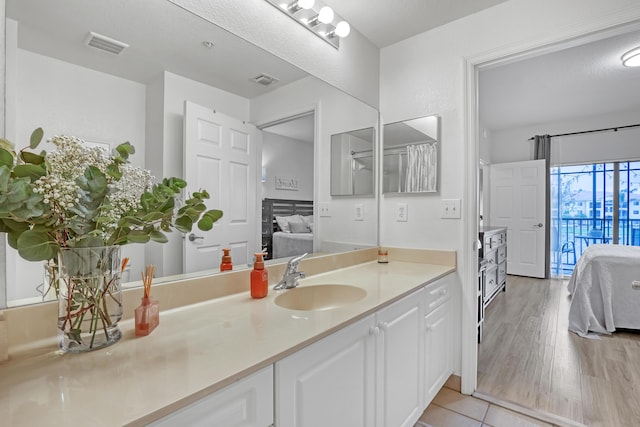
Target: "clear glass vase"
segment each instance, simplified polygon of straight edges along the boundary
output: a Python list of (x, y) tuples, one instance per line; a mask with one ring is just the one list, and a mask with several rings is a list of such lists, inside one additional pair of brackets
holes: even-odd
[(75, 353), (90, 351), (105, 347), (118, 341), (122, 335), (117, 323), (121, 320), (123, 311), (122, 306), (120, 246), (106, 246), (87, 248), (60, 248), (58, 262), (59, 271), (58, 302), (58, 342), (62, 351)]

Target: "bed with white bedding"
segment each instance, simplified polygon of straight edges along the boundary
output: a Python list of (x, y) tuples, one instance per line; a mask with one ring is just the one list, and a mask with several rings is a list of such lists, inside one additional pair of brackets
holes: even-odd
[(595, 244), (587, 247), (576, 264), (568, 284), (568, 288), (571, 298), (569, 313), (569, 330), (585, 337), (592, 333), (609, 334), (620, 328), (627, 329), (640, 329), (640, 247), (604, 244)]
[(267, 259), (289, 257), (313, 252), (313, 233), (314, 229), (313, 218), (313, 201), (264, 198), (262, 202), (262, 228), (263, 246), (268, 254)]
[(273, 233), (273, 258), (280, 258), (294, 256), (313, 252), (313, 233), (309, 232), (303, 233), (296, 233), (279, 231)]

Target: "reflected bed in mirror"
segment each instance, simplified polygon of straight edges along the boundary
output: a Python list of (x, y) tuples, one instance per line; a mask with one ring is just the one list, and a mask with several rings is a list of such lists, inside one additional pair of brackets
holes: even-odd
[(383, 193), (428, 193), (437, 192), (438, 170), (439, 116), (435, 115), (383, 125)]
[[(330, 200), (329, 176), (320, 172), (329, 170), (330, 136), (344, 129), (377, 127), (378, 113), (375, 109), (205, 20), (166, 0), (87, 2), (83, 0), (7, 0), (6, 75), (6, 137), (20, 147), (27, 146), (32, 129), (43, 127), (46, 138), (58, 134), (73, 135), (88, 141), (112, 148), (128, 140), (137, 148), (131, 164), (148, 169), (156, 176), (183, 176), (183, 146), (185, 101), (191, 101), (220, 116), (224, 115), (251, 126), (276, 121), (300, 112), (323, 109), (314, 124), (312, 148), (314, 178), (318, 185), (307, 198), (332, 204), (333, 218), (319, 218), (315, 214), (314, 251), (336, 252), (377, 245), (377, 213), (375, 199), (365, 205), (367, 216), (354, 227), (342, 218), (354, 208)], [(233, 253), (234, 269), (247, 268), (254, 252), (261, 250), (260, 204), (263, 197), (259, 171), (224, 170), (216, 171), (217, 187), (207, 189), (212, 196), (208, 207), (224, 211), (224, 216), (211, 231), (232, 242), (243, 241), (242, 248)], [(156, 283), (218, 273), (222, 246), (203, 248), (208, 254), (208, 264), (192, 271), (184, 268), (185, 244), (194, 244), (173, 231), (167, 244), (125, 245), (122, 254), (132, 259), (123, 275), (123, 281), (135, 286), (146, 264), (156, 265)], [(44, 271), (42, 263), (29, 263), (20, 259), (15, 251), (7, 248), (6, 263), (0, 262), (0, 287), (6, 291), (6, 300), (0, 300), (0, 308), (40, 302)], [(97, 50), (83, 43), (91, 31), (129, 44), (119, 55)], [(260, 138), (248, 141), (246, 152), (252, 153), (248, 168), (258, 169), (262, 159), (262, 143)], [(234, 178), (247, 177), (247, 192), (229, 194), (228, 183)], [(246, 235), (240, 239), (225, 234), (234, 224), (245, 224)], [(276, 77), (270, 85), (257, 84), (254, 78), (262, 74)], [(270, 165), (266, 171), (271, 181), (274, 170)]]
[(375, 128), (369, 128), (336, 134), (331, 136), (331, 196), (372, 196), (374, 192), (375, 174), (375, 153), (374, 146)]

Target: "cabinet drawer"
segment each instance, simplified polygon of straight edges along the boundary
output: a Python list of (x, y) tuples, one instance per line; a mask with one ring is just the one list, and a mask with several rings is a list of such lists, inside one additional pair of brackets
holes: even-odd
[(487, 268), (491, 268), (491, 267), (496, 265), (497, 263), (497, 251), (493, 251), (486, 253), (484, 260), (485, 259), (487, 263)]
[(484, 298), (485, 304), (489, 297), (494, 293), (498, 286), (497, 277), (497, 268), (487, 270), (485, 280), (485, 293)]
[(433, 283), (426, 286), (426, 312), (428, 313), (446, 301), (450, 298), (450, 291), (449, 280), (446, 278), (442, 278)]
[(496, 262), (499, 264), (506, 260), (507, 254), (507, 246), (505, 245), (501, 245), (497, 250), (497, 258)]
[(506, 270), (507, 264), (506, 262), (503, 262), (498, 265), (497, 272), (497, 284), (499, 285), (503, 283), (506, 279), (506, 274), (507, 274)]

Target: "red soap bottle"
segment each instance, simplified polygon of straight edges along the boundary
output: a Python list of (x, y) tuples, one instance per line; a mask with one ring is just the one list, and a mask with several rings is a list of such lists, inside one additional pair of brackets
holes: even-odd
[(227, 271), (232, 270), (232, 262), (230, 254), (230, 249), (228, 248), (223, 248), (223, 255), (221, 261), (220, 267), (220, 271)]
[(255, 253), (255, 258), (254, 268), (251, 274), (251, 298), (263, 298), (267, 296), (268, 290), (268, 271), (264, 268), (263, 253)]

